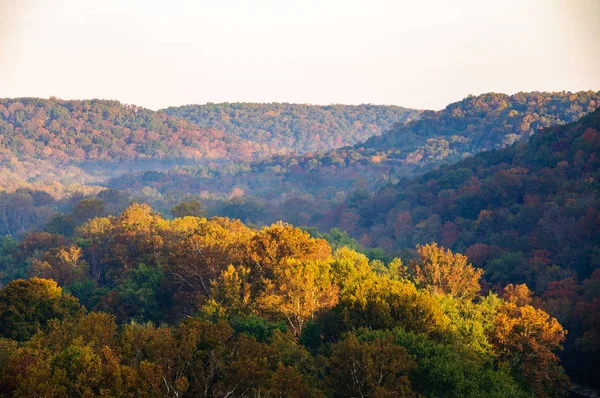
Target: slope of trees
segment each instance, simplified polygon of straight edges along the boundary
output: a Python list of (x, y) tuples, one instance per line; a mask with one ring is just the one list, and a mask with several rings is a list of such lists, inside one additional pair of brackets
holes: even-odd
[[(593, 92), (573, 93), (530, 93), (513, 95), (491, 94), (468, 98), (439, 112), (424, 112), (419, 120), (397, 124), (391, 131), (357, 146), (328, 151), (330, 145), (337, 146), (363, 139), (396, 120), (406, 121), (414, 113), (402, 108), (370, 106), (332, 106), (324, 107), (282, 104), (230, 104), (182, 107), (169, 109), (174, 116), (112, 101), (73, 101), (29, 99), (0, 100), (0, 189), (12, 192), (20, 188), (42, 190), (57, 198), (67, 197), (73, 192), (94, 193), (100, 185), (122, 189), (164, 211), (187, 195), (200, 195), (207, 204), (210, 214), (223, 214), (265, 224), (281, 219), (302, 224), (321, 222), (315, 214), (325, 212), (332, 202), (352, 199), (352, 191), (369, 190), (394, 182), (405, 176), (414, 176), (439, 165), (478, 151), (496, 148), (528, 136), (535, 128), (571, 121), (596, 108), (599, 95)], [(285, 153), (303, 151), (298, 146), (303, 141), (319, 147), (321, 151), (296, 155), (281, 155)], [(106, 178), (124, 173), (133, 173), (108, 182)]]
[[(600, 208), (597, 185), (600, 154), (600, 110), (568, 126), (544, 128), (529, 140), (501, 150), (486, 152), (411, 180), (387, 187), (372, 196), (368, 195), (346, 203), (347, 211), (358, 216), (355, 233), (360, 237), (364, 232), (371, 238), (374, 245), (398, 249), (438, 240), (446, 246), (465, 252), (480, 252), (476, 262), (486, 268), (496, 257), (493, 247), (509, 247), (524, 254), (523, 259), (515, 257), (512, 265), (496, 263), (487, 271), (495, 281), (519, 276), (522, 282), (534, 283), (538, 273), (550, 262), (571, 269), (581, 276), (589, 276), (593, 270), (592, 249), (600, 243), (596, 233), (598, 212)], [(521, 259), (534, 261), (529, 269), (514, 269)], [(491, 251), (484, 255), (482, 244), (489, 245)]]
[[(58, 178), (66, 184), (94, 181), (93, 176), (136, 170), (161, 169), (176, 164), (222, 162), (245, 162), (276, 154), (311, 150), (305, 143), (311, 143), (316, 147), (328, 149), (362, 141), (388, 128), (394, 123), (418, 116), (419, 112), (398, 107), (376, 106), (341, 106), (319, 107), (287, 104), (283, 105), (242, 104), (230, 106), (235, 109), (234, 115), (222, 113), (231, 105), (217, 106), (171, 109), (170, 114), (190, 117), (194, 122), (181, 117), (107, 100), (70, 101), (24, 98), (0, 100), (0, 163), (1, 167), (0, 186), (10, 188), (22, 181), (42, 182)], [(211, 110), (205, 114), (199, 114), (201, 109)]]
[[(424, 247), (407, 268), (400, 258), (385, 264), (344, 247), (333, 252), (327, 242), (282, 222), (255, 230), (233, 219), (186, 217), (166, 220), (146, 205), (132, 204), (117, 216), (92, 218), (80, 225), (72, 237), (35, 232), (13, 248), (6, 248), (5, 262), (31, 278), (11, 280), (0, 291), (0, 394), (7, 396), (277, 396), (479, 397), (549, 397), (565, 395), (568, 382), (556, 355), (566, 335), (559, 323), (530, 301), (531, 294), (525, 285), (507, 287), (503, 292), (481, 294), (480, 273), (462, 256), (433, 245)], [(446, 271), (425, 279), (424, 274), (433, 275), (439, 259)]]
[[(486, 270), (485, 277), (489, 284), (526, 283), (542, 296), (543, 306), (565, 323), (570, 331), (566, 355), (568, 363), (578, 368), (591, 380), (598, 380), (598, 374), (590, 374), (591, 370), (600, 368), (594, 357), (599, 351), (597, 328), (599, 291), (597, 287), (600, 274), (600, 202), (598, 182), (600, 178), (600, 111), (596, 111), (573, 124), (543, 129), (529, 139), (505, 149), (486, 152), (397, 185), (391, 185), (372, 195), (367, 193), (353, 202), (348, 202), (327, 215), (337, 225), (349, 219), (355, 222), (345, 224), (349, 232), (365, 243), (398, 253), (415, 245), (436, 241), (453, 250), (465, 253), (476, 265)], [(587, 360), (587, 366), (579, 365)]]
[[(536, 129), (572, 122), (595, 110), (600, 104), (600, 92), (587, 91), (575, 93), (565, 92), (551, 93), (487, 94), (467, 98), (436, 112), (430, 111), (423, 112), (418, 120), (398, 125), (391, 130), (364, 143), (331, 151), (322, 150), (301, 155), (281, 155), (250, 163), (234, 164), (216, 169), (204, 166), (178, 167), (169, 171), (131, 174), (109, 182), (110, 187), (130, 190), (142, 200), (158, 204), (161, 195), (167, 192), (179, 191), (202, 195), (207, 200), (226, 202), (224, 206), (214, 208), (214, 214), (224, 214), (266, 224), (282, 219), (299, 224), (315, 224), (321, 222), (318, 215), (326, 212), (333, 202), (356, 202), (363, 193), (394, 183), (405, 177), (413, 177), (446, 163), (451, 163), (476, 153), (504, 147), (528, 138)], [(342, 226), (346, 224), (330, 223), (326, 227)], [(299, 206), (288, 204), (294, 200)]]
[[(600, 376), (600, 110), (580, 119), (577, 123), (544, 128), (530, 137), (530, 129), (567, 121), (596, 107), (597, 93), (492, 95), (469, 98), (373, 139), (361, 147), (254, 162), (236, 160), (261, 156), (260, 141), (256, 150), (240, 155), (240, 145), (252, 134), (240, 130), (227, 138), (225, 157), (200, 166), (181, 166), (168, 172), (146, 171), (113, 181), (110, 185), (130, 191), (47, 184), (43, 191), (19, 182), (0, 193), (0, 396), (556, 396), (565, 392), (568, 381), (562, 368), (578, 382), (596, 386)], [(90, 118), (72, 137), (58, 129), (55, 139), (25, 124), (41, 105), (37, 100), (4, 111), (5, 166), (18, 181), (41, 164), (47, 176), (62, 169), (71, 183), (94, 173), (86, 151), (83, 159), (70, 160), (70, 144), (97, 133), (115, 138), (108, 147), (121, 162), (161, 156), (155, 149), (135, 145), (132, 159), (110, 145), (131, 145), (119, 140), (124, 129), (145, 128), (176, 139), (183, 130), (176, 117), (128, 107), (122, 118), (103, 113), (123, 105), (104, 101), (77, 104), (54, 100), (60, 107), (76, 106), (67, 114)], [(490, 150), (410, 180), (398, 177), (417, 174), (475, 151)], [(130, 193), (178, 219), (166, 219), (146, 205), (130, 204)], [(277, 219), (324, 228), (326, 235), (309, 229), (314, 237)], [(165, 161), (180, 161), (176, 146), (165, 153)], [(46, 139), (66, 154), (44, 151)], [(199, 134), (209, 131), (185, 120)]]
[(81, 101), (66, 101), (55, 99), (5, 99), (0, 102), (0, 124), (2, 139), (2, 147), (5, 153), (11, 153), (20, 158), (30, 157), (64, 163), (76, 163), (86, 161), (109, 161), (132, 160), (143, 158), (161, 159), (168, 158), (189, 158), (196, 159), (225, 157), (225, 152), (244, 142), (215, 129), (202, 129), (192, 123), (149, 110), (131, 105), (123, 105), (116, 101), (97, 100)]
[(574, 93), (568, 92), (542, 92), (520, 93), (511, 95), (491, 93), (473, 96), (452, 104), (439, 111), (424, 111), (417, 120), (404, 124), (399, 124), (383, 134), (371, 138), (352, 147), (328, 152), (324, 151), (298, 158), (277, 158), (264, 160), (261, 164), (265, 168), (278, 164), (286, 170), (297, 164), (304, 172), (322, 169), (335, 168), (342, 168), (351, 166), (368, 165), (380, 173), (393, 171), (397, 176), (410, 176), (417, 172), (430, 169), (441, 164), (454, 162), (468, 156), (484, 151), (502, 148), (529, 137), (538, 129), (573, 122), (600, 107), (600, 92), (587, 91)]
[(420, 111), (394, 106), (362, 105), (333, 105), (323, 106), (282, 103), (259, 104), (251, 103), (231, 103), (192, 105), (163, 109), (166, 114), (191, 121), (203, 128), (219, 130), (251, 142), (256, 142), (301, 153), (332, 149), (344, 146), (358, 144), (373, 136), (378, 135), (388, 130), (396, 123), (401, 124), (419, 117)]
[[(24, 99), (0, 99), (0, 187), (9, 191), (22, 186), (24, 182), (43, 184), (56, 180), (64, 185), (79, 184), (100, 180), (93, 175), (110, 175), (123, 169), (130, 171), (136, 169), (131, 162), (142, 162), (144, 168), (164, 167), (187, 160), (205, 161), (229, 160), (231, 152), (236, 154), (236, 159), (270, 154), (270, 150), (260, 145), (254, 145), (216, 130), (202, 129), (191, 123), (135, 106), (121, 104), (116, 101), (93, 100), (87, 101), (64, 101), (56, 99)], [(121, 162), (130, 162), (126, 167)]]

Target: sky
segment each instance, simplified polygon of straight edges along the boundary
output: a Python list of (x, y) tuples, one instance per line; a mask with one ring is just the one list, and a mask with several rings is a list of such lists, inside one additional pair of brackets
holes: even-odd
[(424, 109), (440, 109), (471, 94), (491, 92), (600, 90), (600, 0), (421, 0), (417, 1), (355, 0), (188, 0), (155, 1), (150, 0), (0, 0), (0, 97), (31, 97), (73, 99), (105, 98), (155, 109), (171, 106), (212, 102), (279, 102), (325, 104), (337, 103), (354, 104), (366, 103), (396, 105)]

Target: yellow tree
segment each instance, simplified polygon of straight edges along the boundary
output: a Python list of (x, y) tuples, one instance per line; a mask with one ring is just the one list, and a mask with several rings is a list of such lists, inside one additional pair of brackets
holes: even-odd
[(178, 305), (178, 311), (187, 314), (191, 314), (197, 310), (197, 304), (211, 294), (211, 284), (219, 278), (223, 272), (227, 270), (229, 265), (240, 265), (245, 257), (247, 243), (255, 233), (239, 221), (222, 218), (214, 218), (198, 223), (191, 231), (185, 231), (181, 223), (187, 220), (191, 222), (199, 219), (187, 217), (183, 219), (177, 219), (172, 224), (181, 232), (167, 240), (167, 249), (169, 253), (168, 263), (165, 269), (169, 285), (174, 292)]
[(62, 286), (72, 283), (73, 281), (82, 279), (86, 274), (88, 269), (87, 264), (83, 258), (83, 250), (76, 246), (72, 245), (70, 246), (62, 246), (51, 249), (45, 253), (42, 261), (34, 259), (31, 270), (29, 272), (32, 276), (49, 279), (52, 279)]
[(467, 257), (459, 253), (454, 254), (450, 250), (440, 247), (435, 243), (423, 245), (417, 245), (416, 249), (420, 257), (418, 261), (411, 261), (409, 267), (417, 284), (426, 288), (432, 292), (438, 294), (447, 294), (459, 298), (472, 299), (481, 289), (479, 280), (483, 273), (483, 270), (474, 268), (468, 261)]
[(273, 279), (263, 279), (264, 290), (259, 293), (256, 301), (259, 312), (270, 315), (276, 319), (286, 319), (293, 333), (298, 336), (302, 333), (303, 328), (307, 321), (312, 319), (316, 313), (332, 307), (337, 303), (339, 288), (332, 282), (331, 267), (328, 261), (318, 260), (304, 260), (290, 259), (274, 269)]
[(362, 327), (387, 329), (400, 325), (405, 329), (419, 333), (426, 333), (430, 335), (438, 335), (445, 331), (448, 320), (438, 302), (428, 290), (418, 290), (413, 282), (404, 278), (404, 270), (400, 261), (395, 260), (388, 267), (388, 271), (381, 274), (377, 274), (365, 256), (346, 248), (335, 251), (332, 268), (335, 281), (340, 288), (338, 308), (345, 324), (351, 328), (358, 328)]
[(439, 336), (445, 332), (449, 320), (445, 315), (439, 303), (429, 291), (417, 289), (411, 281), (399, 281), (391, 280), (384, 276), (380, 276), (373, 273), (370, 277), (363, 279), (351, 289), (346, 289), (340, 296), (340, 309), (345, 323), (351, 328), (358, 328), (363, 327), (375, 329), (386, 329), (401, 326), (407, 330), (419, 333), (425, 333), (431, 336)]
[(325, 260), (329, 258), (331, 254), (331, 249), (325, 240), (311, 238), (309, 234), (282, 222), (263, 228), (253, 236), (248, 245), (247, 261), (247, 265), (254, 269), (257, 276), (270, 278), (275, 269), (286, 261), (291, 258), (302, 260)]
[(516, 285), (510, 284), (505, 287), (503, 297), (507, 302), (512, 303), (518, 306), (523, 306), (531, 304), (533, 295), (533, 292), (529, 290), (526, 284), (522, 284)]
[(495, 320), (495, 324), (489, 336), (495, 352), (499, 360), (509, 365), (513, 372), (524, 380), (538, 397), (560, 395), (568, 381), (559, 362), (559, 357), (553, 352), (562, 348), (561, 344), (565, 339), (566, 332), (555, 318), (550, 317), (547, 313), (530, 305), (521, 306), (509, 301), (499, 307)]
[(167, 222), (146, 204), (133, 203), (117, 217), (99, 218), (92, 219), (80, 227), (78, 233), (79, 237), (86, 241), (85, 257), (90, 269), (93, 278), (100, 279), (106, 278), (110, 279), (117, 278), (124, 272), (142, 263), (152, 266), (156, 265), (164, 261), (164, 240), (161, 233), (161, 226)]
[[(231, 314), (250, 313), (252, 309), (252, 303), (250, 290), (251, 286), (248, 281), (249, 269), (243, 266), (236, 267), (229, 265), (219, 278), (211, 283), (211, 293), (209, 302), (204, 308), (212, 311), (217, 310)], [(215, 304), (219, 306), (215, 308), (210, 308)]]

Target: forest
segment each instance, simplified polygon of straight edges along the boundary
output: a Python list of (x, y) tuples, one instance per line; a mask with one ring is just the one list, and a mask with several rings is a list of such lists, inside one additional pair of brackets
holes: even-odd
[(167, 108), (163, 111), (169, 115), (193, 122), (202, 128), (224, 131), (245, 140), (287, 149), (291, 152), (300, 154), (322, 150), (328, 150), (361, 143), (374, 136), (382, 134), (397, 124), (402, 124), (418, 118), (421, 111), (394, 106), (360, 105), (356, 106), (340, 105), (321, 106), (292, 104), (223, 103), (219, 104), (193, 105)]
[[(508, 285), (499, 293), (483, 293), (480, 281), (483, 271), (472, 266), (464, 256), (433, 244), (417, 246), (418, 257), (407, 262), (397, 257), (386, 264), (344, 247), (333, 252), (327, 242), (282, 222), (255, 230), (233, 219), (184, 216), (168, 220), (153, 212), (149, 206), (134, 203), (117, 216), (92, 218), (78, 226), (72, 237), (44, 232), (31, 234), (19, 243), (4, 241), (2, 259), (8, 280), (23, 274), (27, 279), (11, 279), (0, 292), (0, 391), (7, 396), (252, 396), (480, 396), (517, 397), (562, 395), (567, 379), (556, 355), (567, 333), (555, 318), (532, 304), (532, 292), (524, 285)], [(181, 212), (195, 208), (182, 205)]]
[[(390, 184), (395, 184), (404, 178), (412, 178), (445, 164), (450, 164), (477, 153), (502, 148), (527, 139), (538, 129), (573, 122), (596, 109), (600, 101), (600, 92), (587, 91), (576, 93), (519, 93), (511, 96), (493, 93), (470, 97), (449, 105), (444, 110), (422, 112), (419, 119), (400, 124), (381, 135), (373, 137), (364, 143), (328, 151), (324, 150), (298, 155), (283, 155), (245, 163), (232, 163), (215, 168), (207, 166), (179, 166), (170, 170), (129, 173), (109, 180), (106, 185), (111, 188), (126, 190), (140, 201), (147, 202), (164, 212), (174, 205), (170, 199), (176, 194), (195, 195), (207, 205), (210, 214), (239, 218), (247, 222), (269, 224), (281, 219), (297, 225), (314, 225), (321, 222), (319, 218), (337, 204), (347, 202), (368, 192), (374, 192)], [(330, 224), (322, 224), (331, 228), (340, 224)]]
[[(213, 105), (198, 106), (191, 110), (184, 108), (157, 112), (136, 106), (106, 100), (66, 101), (55, 98), (48, 99), (23, 98), (19, 99), (0, 99), (0, 184), (6, 190), (14, 190), (26, 182), (35, 186), (50, 186), (60, 194), (65, 185), (99, 183), (109, 177), (137, 170), (158, 170), (184, 164), (221, 166), (225, 163), (239, 164), (277, 154), (300, 153), (318, 147), (325, 150), (355, 143), (381, 133), (396, 123), (401, 123), (419, 117), (420, 111), (391, 106), (359, 106), (341, 105), (328, 107), (288, 104), (265, 104), (259, 107), (252, 104), (231, 104), (221, 107)], [(197, 123), (196, 113), (201, 113), (206, 121)], [(306, 147), (305, 142), (312, 142), (316, 147)], [(253, 134), (239, 126), (249, 126)]]
[(600, 185), (600, 114), (599, 110), (568, 126), (546, 128), (533, 135), (529, 140), (501, 150), (486, 152), (426, 174), (413, 180), (386, 187), (374, 194), (366, 194), (339, 206), (329, 215), (333, 224), (342, 226), (366, 245), (381, 248), (391, 254), (399, 254), (415, 245), (435, 241), (446, 247), (465, 254), (476, 266), (485, 270), (485, 278), (492, 286), (510, 283), (525, 283), (541, 297), (540, 306), (559, 318), (570, 331), (564, 357), (567, 364), (591, 379), (598, 379), (600, 341), (598, 337), (600, 309), (600, 200), (598, 196)]
[(600, 92), (577, 92), (472, 95), (437, 112), (369, 105), (217, 104), (194, 105), (155, 111), (105, 100), (77, 101), (26, 99), (0, 100), (0, 340), (0, 397), (41, 396), (372, 397), (565, 397), (578, 385), (600, 389), (600, 112)]

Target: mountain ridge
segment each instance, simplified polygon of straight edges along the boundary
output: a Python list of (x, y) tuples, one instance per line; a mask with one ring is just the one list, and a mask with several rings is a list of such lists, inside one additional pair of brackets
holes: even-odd
[[(477, 152), (505, 146), (529, 137), (536, 128), (577, 120), (600, 104), (600, 92), (583, 91), (576, 93), (565, 92), (553, 93), (519, 93), (511, 96), (493, 93), (470, 98), (451, 104), (442, 111), (424, 111), (418, 120), (399, 125), (384, 134), (370, 138), (364, 145), (349, 146), (328, 151), (317, 151), (301, 155), (283, 154), (244, 164), (239, 167), (222, 167), (215, 169), (200, 167), (180, 167), (162, 173), (158, 184), (154, 173), (149, 180), (142, 174), (124, 176), (108, 183), (109, 187), (125, 189), (137, 185), (141, 189), (146, 186), (160, 194), (186, 185), (186, 193), (202, 193), (205, 199), (221, 200), (235, 197), (237, 209), (244, 196), (252, 209), (266, 205), (266, 199), (272, 219), (237, 211), (231, 214), (249, 221), (269, 223), (281, 217), (297, 224), (310, 224), (312, 215), (327, 212), (327, 204), (332, 200), (338, 202), (358, 191), (372, 191), (405, 178), (410, 178), (447, 163), (451, 163)], [(297, 197), (318, 210), (295, 212), (284, 203)], [(371, 145), (374, 141), (386, 144)], [(336, 226), (331, 222), (328, 227)]]

